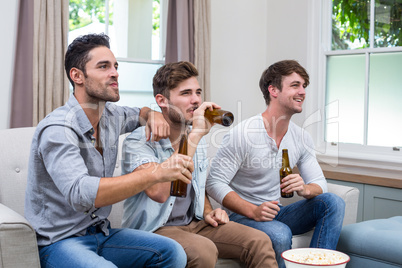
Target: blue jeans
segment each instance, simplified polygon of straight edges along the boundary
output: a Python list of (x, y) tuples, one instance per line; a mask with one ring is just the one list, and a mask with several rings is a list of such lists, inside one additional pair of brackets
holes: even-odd
[(39, 253), (42, 268), (51, 267), (63, 268), (64, 267), (83, 267), (87, 268), (94, 267), (100, 267), (104, 268), (115, 267), (185, 267), (187, 262), (186, 254), (181, 246), (174, 240), (152, 233), (144, 231), (131, 229), (109, 229), (110, 235), (106, 236), (101, 232), (97, 232), (96, 227), (88, 227), (86, 236), (74, 237), (68, 238), (54, 243), (48, 246), (39, 247)]
[(343, 222), (345, 207), (345, 202), (341, 198), (334, 194), (330, 193), (325, 193), (311, 199), (305, 199), (286, 206), (281, 206), (278, 214), (273, 221), (258, 222), (244, 216), (234, 213), (230, 214), (230, 220), (255, 228), (264, 232), (271, 238), (279, 268), (286, 267), (280, 253), (291, 248), (292, 242), (292, 235), (302, 234), (311, 230), (315, 227), (312, 239), (310, 243), (310, 247), (336, 249)]

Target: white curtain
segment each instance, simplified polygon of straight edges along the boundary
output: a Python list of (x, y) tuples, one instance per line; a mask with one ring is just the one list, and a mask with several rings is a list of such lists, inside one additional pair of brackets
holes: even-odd
[(64, 70), (64, 57), (67, 47), (68, 30), (69, 8), (69, 0), (34, 0), (34, 26), (33, 49), (33, 126), (37, 125), (39, 121), (56, 108), (63, 105), (67, 101), (69, 94), (69, 83)]
[(195, 46), (194, 51), (194, 64), (199, 71), (199, 75), (198, 79), (200, 86), (203, 90), (204, 94), (204, 101), (210, 101), (210, 53), (211, 49), (210, 36), (210, 29), (211, 25), (210, 18), (210, 0), (195, 0), (194, 3), (194, 42)]

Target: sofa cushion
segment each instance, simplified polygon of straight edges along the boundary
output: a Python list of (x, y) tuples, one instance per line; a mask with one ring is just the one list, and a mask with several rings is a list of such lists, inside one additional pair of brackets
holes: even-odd
[(0, 131), (0, 147), (2, 151), (0, 155), (0, 202), (10, 208), (22, 215), (24, 215), (25, 192), (28, 172), (28, 162), (32, 139), (35, 129), (33, 126), (28, 128), (19, 128), (3, 130)]
[[(402, 267), (402, 260), (401, 256), (402, 252), (402, 216), (397, 216), (387, 219), (379, 219), (360, 222), (355, 224), (351, 224), (343, 227), (337, 249), (350, 255), (351, 259), (351, 264), (353, 264), (355, 258), (360, 258), (359, 265), (353, 267), (366, 267), (371, 262), (376, 264), (370, 267)], [(364, 262), (366, 266), (360, 266)], [(381, 262), (385, 266), (379, 266)]]

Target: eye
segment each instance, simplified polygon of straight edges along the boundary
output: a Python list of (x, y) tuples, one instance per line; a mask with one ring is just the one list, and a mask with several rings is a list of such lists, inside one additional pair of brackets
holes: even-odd
[(103, 64), (99, 66), (99, 68), (104, 69), (107, 67), (106, 64)]

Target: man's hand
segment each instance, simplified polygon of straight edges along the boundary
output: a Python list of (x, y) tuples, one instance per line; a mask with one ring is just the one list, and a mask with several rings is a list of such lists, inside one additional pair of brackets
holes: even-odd
[(199, 134), (197, 135), (203, 136), (207, 134), (210, 130), (212, 126), (212, 124), (210, 124), (208, 120), (206, 120), (204, 116), (205, 112), (207, 109), (211, 110), (214, 108), (220, 109), (221, 107), (218, 105), (212, 102), (204, 102), (195, 110), (194, 110), (192, 122), (192, 133)]
[(226, 211), (223, 210), (219, 208), (216, 209), (211, 211), (207, 214), (204, 217), (205, 222), (209, 224), (214, 227), (216, 227), (219, 225), (225, 224), (229, 222), (229, 218), (226, 212)]
[(175, 153), (161, 164), (157, 164), (155, 170), (159, 182), (166, 182), (171, 181), (180, 180), (188, 184), (191, 183), (192, 175), (193, 170), (194, 172), (194, 164), (192, 158), (189, 156)]
[(146, 114), (148, 114), (147, 119), (146, 126), (145, 128), (146, 140), (149, 141), (151, 137), (151, 132), (152, 134), (152, 141), (158, 141), (165, 138), (169, 137), (170, 133), (170, 127), (169, 125), (161, 113), (151, 110)]
[(263, 203), (259, 206), (254, 209), (253, 214), (253, 219), (256, 221), (271, 221), (275, 218), (281, 208), (278, 205), (279, 201), (268, 201)]
[(308, 196), (311, 194), (309, 189), (306, 186), (303, 179), (302, 178), (299, 174), (290, 174), (282, 180), (282, 184), (280, 186), (282, 192), (289, 193), (296, 191), (299, 196)]

